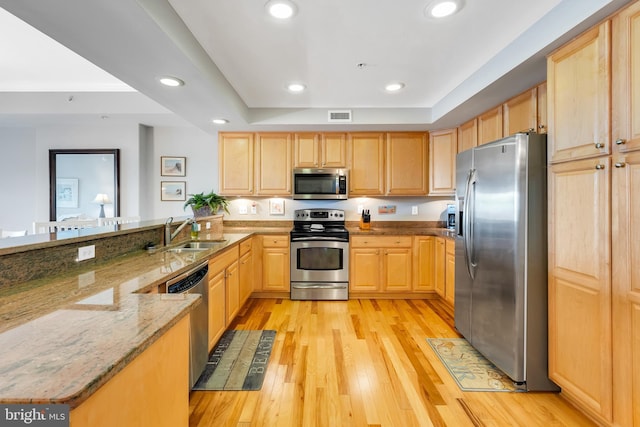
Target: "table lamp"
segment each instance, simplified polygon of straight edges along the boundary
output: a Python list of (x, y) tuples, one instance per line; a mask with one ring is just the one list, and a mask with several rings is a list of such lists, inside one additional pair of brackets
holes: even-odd
[(102, 193), (98, 193), (94, 200), (94, 203), (96, 203), (100, 204), (101, 209), (100, 210), (99, 218), (105, 218), (105, 214), (104, 207), (105, 204), (110, 204), (111, 202), (107, 194)]

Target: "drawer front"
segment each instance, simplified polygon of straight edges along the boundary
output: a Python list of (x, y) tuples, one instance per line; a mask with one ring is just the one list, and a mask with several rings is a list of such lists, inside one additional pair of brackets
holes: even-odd
[(282, 248), (289, 248), (289, 235), (266, 235), (262, 236), (263, 240), (263, 247)]
[(351, 236), (351, 247), (361, 247), (365, 248), (370, 247), (386, 248), (403, 247), (412, 247), (412, 236)]
[(246, 253), (252, 249), (252, 239), (248, 239), (244, 241), (243, 241), (239, 244), (240, 252), (240, 256), (244, 255)]
[(209, 261), (209, 278), (216, 274), (225, 269), (234, 262), (238, 260), (239, 254), (238, 245), (236, 245), (231, 248), (227, 250), (220, 254), (215, 254)]

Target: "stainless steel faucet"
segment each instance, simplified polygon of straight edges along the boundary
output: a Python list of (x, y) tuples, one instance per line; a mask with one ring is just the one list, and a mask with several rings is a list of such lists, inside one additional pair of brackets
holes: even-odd
[(165, 246), (169, 245), (172, 241), (186, 226), (195, 222), (195, 218), (189, 218), (184, 221), (172, 234), (171, 231), (171, 225), (173, 221), (173, 217), (169, 217), (165, 223), (165, 236), (164, 243), (165, 241)]

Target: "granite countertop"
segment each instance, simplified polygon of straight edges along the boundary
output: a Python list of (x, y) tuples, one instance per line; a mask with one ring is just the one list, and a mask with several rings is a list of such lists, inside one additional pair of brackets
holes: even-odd
[(137, 251), (89, 269), (13, 285), (0, 288), (0, 403), (65, 403), (75, 408), (147, 348), (198, 304), (201, 297), (195, 294), (153, 294), (144, 292), (186, 271), (215, 254), (247, 238), (251, 233), (224, 233), (223, 237), (226, 241), (216, 248), (199, 252), (175, 253), (160, 249), (156, 251)]
[[(160, 249), (153, 251), (140, 250), (119, 257), (102, 264), (41, 279), (0, 287), (0, 403), (65, 403), (74, 408), (115, 375), (183, 317), (200, 301), (200, 295), (188, 294), (171, 295), (144, 293), (172, 278), (188, 270), (197, 264), (255, 234), (289, 234), (293, 225), (283, 223), (276, 226), (264, 224), (234, 224), (223, 231), (224, 243), (214, 249), (198, 252), (175, 253)], [(454, 237), (454, 232), (426, 224), (387, 224), (373, 223), (371, 230), (360, 230), (356, 223), (348, 223), (347, 227), (352, 235), (430, 235)], [(204, 231), (199, 238), (206, 241), (210, 236)]]

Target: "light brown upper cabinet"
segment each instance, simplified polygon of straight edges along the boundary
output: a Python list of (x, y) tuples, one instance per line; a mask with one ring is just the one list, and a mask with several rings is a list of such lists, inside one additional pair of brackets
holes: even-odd
[(503, 137), (503, 116), (502, 105), (497, 107), (486, 112), (478, 117), (478, 145), (480, 145), (500, 139)]
[(427, 166), (428, 146), (427, 133), (418, 132), (402, 133), (391, 132), (387, 134), (386, 141), (386, 195), (427, 195)]
[(457, 149), (457, 128), (434, 132), (430, 133), (429, 150), (429, 195), (453, 195), (455, 192), (455, 165)]
[(610, 128), (609, 109), (611, 104), (610, 87), (611, 78), (610, 73), (611, 54), (610, 49), (610, 21), (605, 21), (556, 51), (549, 56), (547, 63), (548, 108), (550, 161), (557, 162), (610, 154)]
[(320, 134), (316, 133), (297, 133), (294, 137), (294, 167), (307, 168), (315, 168), (320, 166)]
[(548, 126), (547, 123), (547, 83), (545, 82), (537, 86), (537, 132), (542, 134), (546, 134)]
[(376, 132), (368, 132), (364, 133), (349, 133), (348, 138), (349, 184), (349, 196), (365, 196), (384, 195), (384, 187), (385, 165), (384, 158), (385, 134)]
[(220, 187), (219, 193), (225, 195), (250, 195), (283, 196), (291, 195), (292, 163), (292, 136), (288, 133), (219, 133), (219, 165)]
[(294, 135), (294, 167), (309, 168), (339, 168), (346, 167), (347, 162), (346, 158), (347, 148), (347, 133), (299, 133)]
[(458, 152), (460, 152), (476, 147), (478, 142), (478, 119), (474, 118), (458, 127)]
[(256, 175), (256, 195), (286, 196), (291, 195), (292, 167), (292, 135), (288, 133), (258, 133), (256, 136), (256, 167), (255, 171)]
[(614, 20), (613, 65), (613, 95), (614, 99), (613, 108), (613, 139), (619, 153), (640, 149), (640, 16), (640, 5), (636, 4), (621, 12)]
[(537, 125), (537, 88), (533, 88), (507, 101), (503, 105), (503, 135), (508, 136), (520, 132), (536, 131)]
[(219, 145), (219, 180), (220, 186), (219, 193), (223, 195), (249, 195), (253, 194), (254, 186), (254, 133), (219, 133), (218, 143)]

